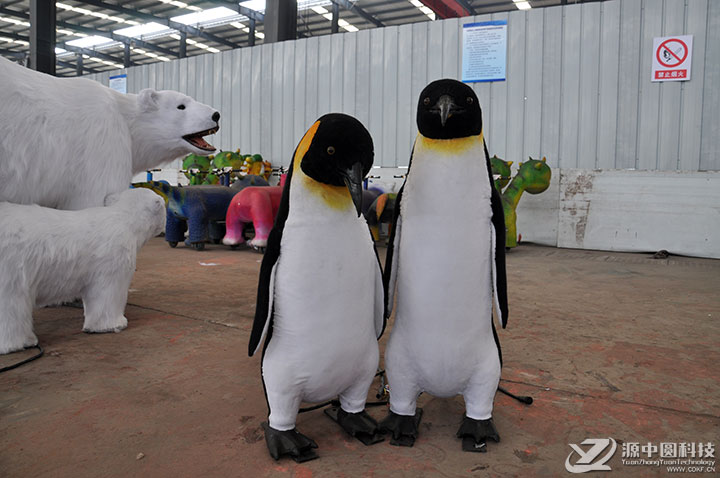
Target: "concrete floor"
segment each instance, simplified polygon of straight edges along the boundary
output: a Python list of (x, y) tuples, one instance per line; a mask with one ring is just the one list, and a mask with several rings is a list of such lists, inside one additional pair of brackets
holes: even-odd
[[(181, 246), (172, 250), (158, 237), (141, 250), (126, 312), (130, 327), (118, 334), (89, 335), (81, 332), (82, 310), (65, 307), (36, 310), (35, 327), (46, 356), (0, 376), (0, 477), (135, 477), (296, 476), (300, 477), (377, 476), (440, 476), (547, 477), (572, 476), (564, 469), (571, 443), (578, 444), (587, 438), (612, 437), (620, 444), (609, 464), (618, 476), (667, 476), (665, 467), (622, 465), (620, 443), (711, 442), (720, 446), (720, 261), (672, 257), (656, 261), (650, 255), (564, 250), (523, 244), (508, 255), (510, 318), (508, 329), (499, 332), (505, 361), (502, 384), (514, 392), (534, 396), (535, 404), (526, 407), (498, 393), (493, 416), (503, 441), (489, 444), (488, 454), (463, 453), (455, 434), (463, 412), (462, 399), (437, 399), (424, 394), (419, 401), (425, 412), (414, 448), (395, 448), (386, 441), (368, 448), (348, 437), (319, 410), (301, 415), (297, 427), (318, 442), (321, 459), (298, 465), (287, 458), (275, 463), (267, 453), (260, 424), (267, 414), (261, 382), (259, 357), (248, 358), (246, 349), (253, 316), (260, 253), (211, 245), (202, 253)], [(0, 367), (14, 362), (29, 352), (0, 357)], [(384, 406), (369, 410), (378, 420), (386, 415)], [(389, 329), (380, 343), (383, 351)]]

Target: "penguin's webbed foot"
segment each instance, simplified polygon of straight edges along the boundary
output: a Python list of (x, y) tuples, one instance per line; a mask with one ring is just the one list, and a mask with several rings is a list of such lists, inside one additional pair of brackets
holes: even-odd
[(347, 412), (340, 407), (332, 407), (324, 410), (324, 413), (336, 422), (349, 434), (360, 441), (367, 446), (383, 441), (384, 439), (378, 428), (377, 422), (364, 410), (358, 413), (351, 413)]
[(456, 435), (458, 438), (462, 438), (462, 447), (463, 451), (472, 452), (487, 452), (487, 439), (491, 439), (496, 442), (500, 441), (499, 435), (491, 418), (483, 420), (476, 420), (465, 416), (461, 425)]
[(318, 447), (313, 440), (297, 431), (296, 429), (284, 431), (277, 430), (269, 426), (266, 421), (261, 424), (265, 432), (265, 436), (266, 442), (269, 452), (273, 459), (278, 460), (281, 456), (288, 455), (298, 463), (300, 463), (318, 458), (318, 456), (313, 449)]
[(388, 415), (379, 425), (381, 432), (392, 432), (392, 437), (390, 443), (391, 445), (412, 447), (418, 435), (418, 428), (423, 412), (422, 408), (417, 408), (414, 416), (410, 416), (398, 415), (390, 410)]

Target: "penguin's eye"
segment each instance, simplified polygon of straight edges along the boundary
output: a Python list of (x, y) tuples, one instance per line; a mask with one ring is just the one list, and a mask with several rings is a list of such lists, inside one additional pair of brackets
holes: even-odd
[(430, 99), (431, 98), (428, 97), (424, 98), (423, 103), (426, 107), (427, 106), (430, 104)]
[(335, 148), (333, 146), (329, 146), (327, 149), (327, 154), (330, 155), (334, 155), (335, 153)]
[(177, 109), (182, 110), (186, 109), (185, 108), (185, 105), (183, 104), (181, 104), (177, 106)]
[(466, 102), (467, 100), (467, 104), (473, 104), (474, 100), (472, 97), (467, 97)]

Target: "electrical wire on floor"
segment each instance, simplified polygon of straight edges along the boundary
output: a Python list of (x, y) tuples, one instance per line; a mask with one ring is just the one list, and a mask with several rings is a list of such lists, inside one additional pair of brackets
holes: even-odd
[(36, 346), (26, 347), (25, 350), (36, 348), (40, 351), (36, 354), (26, 359), (16, 363), (2, 368), (0, 368), (0, 373), (8, 371), (35, 360), (39, 358), (44, 354), (44, 350), (38, 345), (34, 345)]

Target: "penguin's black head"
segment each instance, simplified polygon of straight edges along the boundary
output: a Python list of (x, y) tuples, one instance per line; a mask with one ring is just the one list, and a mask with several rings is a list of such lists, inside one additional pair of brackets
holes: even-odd
[(302, 159), (300, 166), (305, 175), (321, 183), (334, 186), (346, 186), (356, 207), (359, 217), (362, 203), (362, 181), (369, 172), (373, 163), (374, 152), (372, 139), (369, 133), (362, 123), (353, 117), (338, 113), (323, 115), (316, 123), (318, 127), (313, 136), (309, 147)]
[(417, 123), (419, 132), (426, 137), (434, 139), (451, 139), (477, 135), (482, 132), (482, 114), (476, 94), (468, 85), (453, 79), (442, 79), (429, 83), (422, 92), (419, 99), (417, 111)]

